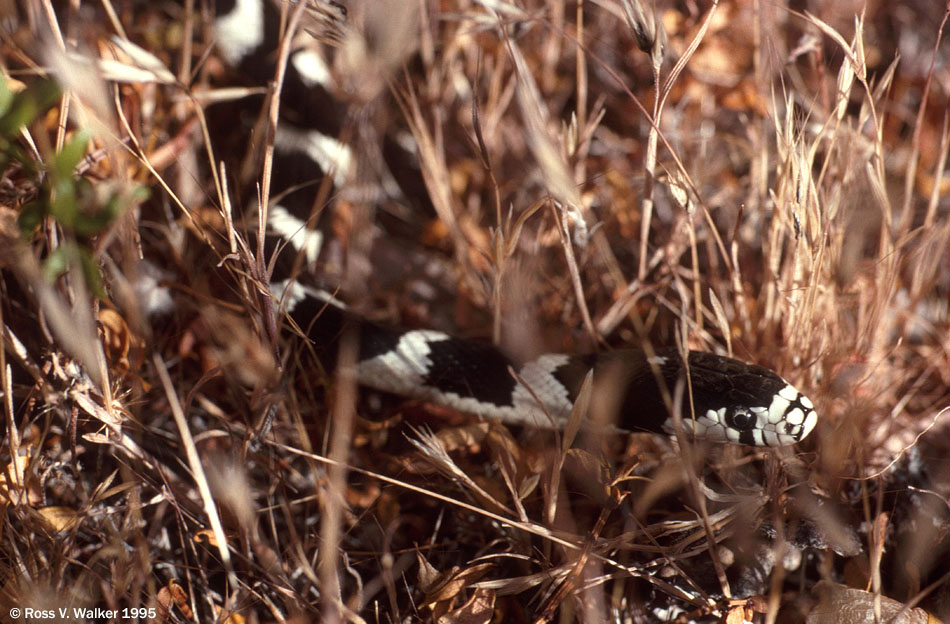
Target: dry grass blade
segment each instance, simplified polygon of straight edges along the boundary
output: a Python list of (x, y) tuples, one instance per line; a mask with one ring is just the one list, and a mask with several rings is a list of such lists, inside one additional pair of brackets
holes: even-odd
[(862, 82), (867, 78), (864, 52), (860, 26), (861, 20), (856, 17), (856, 28), (854, 45), (849, 45), (841, 34), (835, 29), (824, 21), (812, 14), (806, 11), (805, 14), (806, 18), (814, 24), (837, 44), (841, 51), (846, 55), (852, 70)]
[(175, 390), (164, 363), (157, 353), (153, 358), (153, 363), (164, 390), (181, 437), (189, 467), (199, 490), (207, 517), (212, 527), (218, 551), (229, 575), (229, 582), (235, 590), (239, 586), (239, 582), (233, 571), (231, 564), (231, 557), (225, 532), (212, 495), (209, 483)]
[(311, 36), (318, 41), (334, 45), (338, 45), (344, 41), (347, 35), (347, 12), (345, 6), (333, 0), (311, 0), (303, 3), (306, 7), (305, 19), (302, 23), (302, 28)]
[(573, 407), (563, 434), (561, 445), (561, 450), (562, 454), (566, 453), (573, 445), (576, 436), (584, 422), (589, 416), (593, 385), (593, 371), (590, 371), (585, 377), (579, 390)]
[(409, 442), (419, 451), (426, 460), (430, 462), (441, 472), (452, 481), (471, 491), (477, 498), (510, 515), (515, 515), (513, 511), (495, 498), (481, 487), (453, 461), (436, 435), (431, 432), (414, 430), (415, 438), (409, 438)]
[(138, 83), (156, 82), (173, 85), (177, 79), (157, 57), (126, 39), (115, 37), (111, 41), (121, 53), (128, 57), (131, 64), (123, 62), (122, 60), (105, 58), (99, 59), (99, 66), (105, 80), (120, 82)]

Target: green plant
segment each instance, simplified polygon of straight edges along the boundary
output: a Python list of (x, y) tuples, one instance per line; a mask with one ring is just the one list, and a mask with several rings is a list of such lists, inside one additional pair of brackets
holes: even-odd
[(55, 153), (43, 163), (36, 160), (19, 145), (18, 137), (24, 128), (31, 124), (54, 105), (62, 92), (53, 80), (39, 79), (20, 92), (13, 94), (4, 81), (0, 81), (0, 171), (15, 163), (36, 184), (36, 196), (22, 207), (17, 222), (23, 236), (28, 239), (45, 219), (51, 218), (65, 234), (63, 241), (48, 253), (43, 266), (46, 277), (51, 280), (67, 272), (71, 266), (78, 263), (86, 283), (97, 296), (104, 296), (102, 281), (90, 241), (106, 230), (127, 206), (145, 199), (145, 188), (97, 184), (75, 174), (76, 170), (87, 151), (91, 135), (87, 130), (79, 130)]

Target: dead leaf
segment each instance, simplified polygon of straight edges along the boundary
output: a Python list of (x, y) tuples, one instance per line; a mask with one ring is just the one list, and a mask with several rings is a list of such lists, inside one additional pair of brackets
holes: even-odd
[[(819, 598), (819, 603), (808, 615), (806, 624), (861, 624), (875, 621), (875, 594), (822, 580), (815, 587), (813, 591)], [(921, 608), (913, 608), (905, 611), (898, 617), (894, 617), (905, 608), (905, 604), (887, 597), (880, 596), (880, 620), (898, 624), (941, 624), (941, 621)]]
[(128, 370), (129, 366), (128, 356), (132, 341), (131, 332), (123, 317), (114, 309), (104, 307), (99, 310), (98, 318), (105, 354), (110, 364), (122, 370)]
[(439, 618), (437, 624), (487, 624), (492, 618), (494, 612), (495, 594), (491, 589), (478, 589), (467, 602), (457, 609)]
[(209, 529), (199, 531), (194, 534), (193, 539), (196, 543), (205, 543), (212, 547), (217, 547), (218, 544), (213, 531)]
[(730, 608), (724, 620), (725, 624), (743, 624), (748, 621), (751, 621), (753, 616), (751, 608), (744, 605), (738, 605)]
[(184, 589), (172, 578), (166, 586), (159, 590), (157, 597), (158, 602), (168, 615), (170, 614), (172, 606), (177, 606), (181, 612), (185, 619), (193, 619), (193, 613), (188, 603), (188, 596)]
[(447, 573), (443, 573), (440, 578), (435, 580), (427, 594), (425, 604), (431, 605), (453, 599), (462, 591), (480, 579), (494, 565), (490, 563), (482, 563), (460, 570), (457, 566)]
[(428, 592), (435, 584), (438, 580), (440, 575), (437, 569), (433, 567), (418, 549), (416, 553), (419, 566), (419, 571), (417, 577), (418, 585), (424, 592)]
[(15, 504), (20, 504), (24, 503), (32, 505), (39, 504), (42, 500), (38, 487), (30, 477), (28, 470), (32, 457), (31, 449), (27, 448), (25, 453), (19, 454), (7, 465), (7, 469), (0, 473), (0, 506), (10, 503)]
[(46, 525), (52, 530), (58, 532), (65, 532), (70, 531), (78, 525), (80, 520), (80, 514), (75, 510), (67, 507), (59, 506), (50, 506), (39, 509), (38, 512), (43, 519)]
[(226, 613), (220, 606), (216, 605), (214, 607), (217, 617), (217, 622), (224, 624), (246, 624), (246, 618), (239, 613), (235, 612)]

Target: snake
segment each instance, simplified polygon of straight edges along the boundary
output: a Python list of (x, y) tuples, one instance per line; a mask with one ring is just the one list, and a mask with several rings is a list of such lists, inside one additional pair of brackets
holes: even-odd
[[(607, 414), (607, 425), (621, 431), (675, 434), (678, 429), (698, 440), (764, 447), (788, 446), (801, 441), (815, 428), (818, 418), (812, 401), (774, 371), (721, 355), (668, 348), (649, 353), (636, 347), (591, 354), (547, 354), (526, 362), (516, 362), (493, 345), (432, 330), (391, 327), (358, 317), (322, 292), (276, 277), (272, 283), (273, 296), (308, 338), (326, 370), (334, 370), (340, 337), (349, 330), (357, 337), (356, 378), (362, 386), (430, 402), (505, 424), (557, 429), (567, 425), (588, 374), (592, 374), (592, 394), (597, 397), (608, 397), (615, 407)], [(333, 138), (340, 131), (332, 110), (328, 67), (320, 59), (301, 50), (292, 57), (284, 97), (308, 128), (277, 127), (274, 174), (312, 163), (309, 179), (332, 174), (335, 186), (344, 187), (352, 152)], [(219, 4), (215, 27), (218, 47), (225, 60), (246, 75), (254, 75), (259, 60), (271, 58), (267, 48), (278, 34), (279, 22), (259, 0), (239, 0)], [(315, 262), (322, 244), (322, 234), (305, 223), (314, 199), (309, 194), (293, 206), (291, 194), (269, 209), (267, 249), (288, 243), (309, 265)], [(346, 29), (347, 7), (335, 0), (325, 0), (307, 6), (325, 35)], [(394, 160), (411, 161), (408, 154)], [(277, 190), (290, 185), (274, 183)]]
[[(684, 357), (678, 347), (659, 349), (648, 355), (644, 349), (629, 348), (591, 354), (547, 354), (519, 364), (490, 343), (426, 329), (406, 329), (370, 321), (349, 311), (326, 293), (294, 284), (280, 285), (280, 296), (291, 319), (310, 341), (321, 362), (329, 371), (336, 367), (341, 337), (349, 333), (356, 339), (355, 377), (362, 386), (440, 405), (508, 425), (564, 429), (589, 373), (593, 394), (610, 394), (616, 407), (611, 428), (628, 432), (648, 432), (675, 436), (677, 425), (671, 406), (680, 403), (679, 421), (684, 433), (697, 440), (763, 447), (787, 446), (800, 442), (812, 432), (819, 418), (811, 400), (781, 376), (766, 368), (717, 354), (692, 350)], [(677, 387), (685, 389), (689, 397), (673, 402)]]

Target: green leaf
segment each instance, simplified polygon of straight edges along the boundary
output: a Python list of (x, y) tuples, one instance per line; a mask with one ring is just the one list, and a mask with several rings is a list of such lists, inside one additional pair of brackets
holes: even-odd
[(68, 178), (64, 180), (51, 180), (52, 186), (49, 198), (49, 214), (64, 228), (73, 232), (76, 223), (80, 216), (75, 187), (72, 179)]
[(67, 246), (63, 246), (53, 251), (52, 251), (46, 259), (43, 265), (43, 272), (44, 276), (48, 282), (52, 282), (67, 271), (69, 266)]
[(89, 131), (83, 130), (76, 132), (72, 139), (64, 144), (60, 152), (55, 155), (52, 161), (52, 171), (54, 175), (62, 179), (71, 177), (77, 166), (84, 156), (85, 156), (90, 135)]
[(151, 196), (151, 192), (149, 188), (141, 185), (136, 185), (133, 189), (130, 197), (129, 204), (131, 206), (145, 202)]
[(115, 215), (110, 209), (106, 208), (94, 213), (86, 214), (80, 214), (74, 225), (74, 231), (78, 236), (85, 237), (90, 237), (100, 233), (106, 229), (114, 219)]
[(0, 118), (2, 118), (8, 109), (13, 100), (13, 92), (8, 87), (4, 78), (0, 76)]
[(6, 169), (9, 162), (16, 162), (20, 164), (25, 175), (36, 179), (38, 169), (35, 161), (17, 144), (0, 135), (0, 169)]
[(28, 237), (39, 225), (46, 215), (46, 210), (42, 202), (38, 201), (32, 201), (22, 208), (17, 220), (22, 234)]
[(81, 278), (89, 289), (96, 297), (101, 298), (106, 296), (104, 284), (99, 267), (89, 249), (66, 241), (62, 246), (50, 253), (43, 265), (43, 273), (46, 280), (51, 282), (75, 268), (79, 269)]
[(83, 247), (79, 249), (79, 259), (83, 276), (88, 287), (94, 296), (101, 299), (106, 296), (104, 284), (99, 267), (88, 248)]
[(30, 123), (54, 104), (60, 95), (60, 89), (53, 80), (41, 79), (34, 82), (21, 92), (12, 95), (12, 97), (3, 96), (6, 100), (6, 106), (0, 109), (0, 135), (10, 138), (15, 137), (22, 127)]

